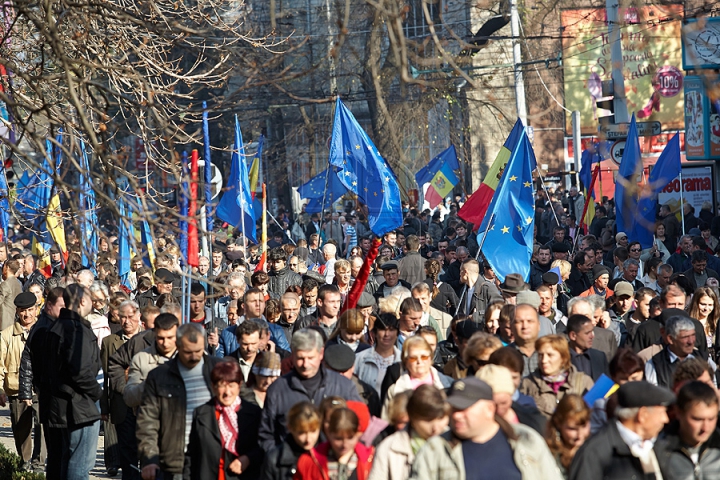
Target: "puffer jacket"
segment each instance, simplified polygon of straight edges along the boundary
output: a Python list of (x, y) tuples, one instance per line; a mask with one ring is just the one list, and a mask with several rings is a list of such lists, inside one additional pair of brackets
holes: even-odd
[[(462, 442), (449, 431), (439, 436), (433, 437), (418, 452), (412, 466), (410, 480), (466, 480), (462, 446)], [(512, 430), (516, 439), (508, 438), (509, 444), (513, 452), (513, 459), (521, 474), (523, 480), (563, 480), (562, 475), (542, 436), (529, 427), (521, 424), (505, 425)]]
[(547, 382), (542, 378), (542, 374), (538, 369), (522, 380), (519, 390), (520, 392), (533, 398), (540, 412), (548, 418), (553, 414), (559, 402), (565, 394), (574, 393), (582, 396), (591, 389), (594, 383), (591, 378), (582, 372), (578, 372), (574, 366), (571, 366), (566, 382), (561, 386), (556, 394)]
[(0, 332), (0, 394), (4, 394), (10, 396), (14, 396), (18, 395), (19, 389), (19, 377), (22, 355), (28, 334), (23, 328), (17, 320), (13, 325)]
[(277, 271), (272, 271), (268, 272), (269, 280), (268, 289), (268, 293), (277, 298), (284, 294), (288, 287), (292, 285), (302, 285), (302, 277), (298, 274), (292, 271), (287, 266)]
[(132, 408), (138, 407), (142, 400), (145, 382), (149, 373), (157, 367), (166, 363), (172, 358), (165, 357), (157, 353), (156, 344), (154, 344), (143, 351), (136, 354), (132, 359), (132, 363), (129, 369), (127, 381), (122, 395), (126, 405)]
[(710, 437), (700, 448), (698, 462), (694, 463), (688, 450), (682, 446), (678, 433), (678, 425), (676, 423), (668, 427), (668, 432), (661, 437), (655, 444), (655, 449), (663, 478), (679, 480), (707, 480), (720, 478), (720, 432), (716, 429)]
[[(185, 444), (186, 402), (185, 386), (178, 367), (178, 357), (149, 372), (146, 380), (142, 401), (137, 413), (136, 434), (138, 441), (138, 451), (142, 468), (151, 464), (159, 465), (162, 471), (174, 474), (183, 474)], [(212, 389), (210, 374), (214, 366), (221, 360), (204, 354), (203, 374), (208, 389)]]

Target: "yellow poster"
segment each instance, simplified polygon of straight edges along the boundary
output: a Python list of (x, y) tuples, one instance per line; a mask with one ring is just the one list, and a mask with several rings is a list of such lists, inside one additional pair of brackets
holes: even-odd
[[(647, 6), (640, 8), (621, 8), (618, 17), (620, 22), (621, 40), (623, 51), (623, 74), (629, 115), (635, 112), (639, 122), (661, 122), (663, 130), (684, 129), (683, 108), (683, 74), (681, 68), (681, 29), (682, 7), (677, 5), (664, 6)], [(582, 131), (585, 135), (598, 134), (598, 110), (596, 104), (597, 99), (602, 98), (602, 81), (610, 80), (612, 67), (611, 52), (605, 9), (572, 9), (561, 11), (563, 55), (565, 106), (572, 111), (580, 111)], [(571, 116), (566, 114), (566, 133), (571, 134)]]

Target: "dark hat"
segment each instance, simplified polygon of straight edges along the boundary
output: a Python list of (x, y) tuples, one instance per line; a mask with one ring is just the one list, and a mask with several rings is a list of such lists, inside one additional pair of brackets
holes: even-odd
[(337, 372), (344, 372), (350, 369), (354, 365), (355, 355), (353, 351), (349, 346), (341, 344), (334, 344), (326, 347), (324, 351), (324, 361), (329, 368)]
[(542, 275), (542, 283), (552, 285), (556, 285), (560, 282), (560, 278), (556, 272), (547, 272)]
[(155, 276), (156, 282), (167, 283), (173, 283), (175, 280), (175, 275), (169, 270), (165, 268), (160, 268), (155, 271)]
[(244, 252), (240, 251), (232, 251), (230, 252), (226, 252), (225, 257), (231, 262), (238, 259), (242, 259), (246, 258)]
[(500, 288), (503, 292), (512, 293), (518, 293), (527, 289), (528, 285), (525, 282), (520, 274), (515, 273), (511, 273), (506, 276), (504, 282), (500, 284)]
[(360, 298), (357, 303), (356, 308), (364, 308), (368, 307), (375, 306), (376, 303), (374, 297), (370, 294), (366, 292), (363, 292), (360, 297)]
[(468, 339), (475, 333), (482, 330), (481, 326), (473, 320), (464, 320), (456, 324), (455, 331), (455, 335), (456, 339)]
[(686, 318), (690, 318), (688, 314), (684, 310), (675, 308), (667, 308), (663, 309), (657, 319), (662, 325), (665, 325), (666, 321), (673, 317), (678, 316)]
[(219, 241), (215, 241), (212, 246), (213, 252), (220, 252), (224, 253), (227, 251), (227, 247), (225, 243)]
[(610, 272), (608, 270), (604, 265), (600, 264), (596, 264), (593, 268), (592, 272), (593, 276), (593, 280), (596, 280), (603, 275), (609, 275)]
[(563, 243), (554, 243), (551, 248), (552, 252), (568, 253), (570, 249), (566, 243), (562, 242)]
[(399, 268), (399, 263), (396, 261), (392, 260), (381, 265), (380, 269), (384, 271), (387, 270), (391, 270), (393, 269), (398, 270)]
[(623, 408), (631, 408), (657, 406), (667, 406), (671, 404), (675, 401), (675, 396), (671, 391), (665, 388), (654, 385), (646, 381), (627, 382), (617, 390), (618, 405)]
[(37, 304), (37, 297), (31, 292), (24, 292), (17, 295), (14, 300), (14, 304), (16, 308), (25, 309), (30, 308)]
[(50, 254), (60, 254), (61, 252), (61, 250), (56, 246), (52, 246), (49, 251)]
[(491, 387), (485, 382), (473, 376), (455, 381), (452, 385), (447, 400), (452, 407), (458, 410), (465, 410), (480, 400), (493, 400), (493, 392)]
[(399, 330), (399, 323), (397, 317), (394, 315), (389, 313), (385, 313), (379, 315), (375, 320), (374, 324), (373, 329), (378, 329), (383, 330), (394, 329)]

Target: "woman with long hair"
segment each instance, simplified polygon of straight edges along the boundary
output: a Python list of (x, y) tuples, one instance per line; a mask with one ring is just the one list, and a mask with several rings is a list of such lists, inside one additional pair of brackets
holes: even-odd
[(590, 410), (581, 396), (576, 394), (567, 394), (560, 400), (555, 411), (547, 425), (546, 441), (550, 450), (555, 458), (563, 476), (567, 478), (569, 467), (576, 453), (590, 435)]
[(425, 283), (427, 283), (431, 291), (431, 300), (430, 305), (439, 310), (454, 315), (459, 300), (453, 288), (439, 279), (442, 269), (440, 262), (436, 259), (430, 259), (426, 261), (424, 266), (426, 275)]
[(703, 325), (706, 335), (707, 343), (711, 358), (715, 358), (714, 346), (715, 342), (715, 337), (718, 326), (718, 320), (720, 317), (720, 307), (718, 298), (713, 289), (709, 287), (698, 287), (695, 291), (688, 309), (689, 316), (698, 320)]
[(486, 308), (484, 318), (485, 322), (484, 327), (484, 331), (492, 335), (496, 335), (499, 327), (500, 310), (505, 306), (505, 300), (497, 300), (490, 302)]

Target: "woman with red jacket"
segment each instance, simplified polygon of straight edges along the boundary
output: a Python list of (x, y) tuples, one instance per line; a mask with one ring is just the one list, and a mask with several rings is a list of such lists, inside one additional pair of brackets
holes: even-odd
[(327, 433), (328, 441), (320, 444), (300, 457), (293, 480), (347, 480), (351, 478), (358, 480), (366, 480), (371, 469), (374, 452), (374, 448), (365, 446), (358, 441), (362, 433), (359, 427), (359, 419), (355, 412), (347, 408), (339, 408), (332, 413)]

